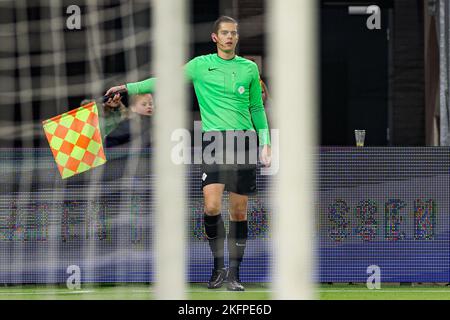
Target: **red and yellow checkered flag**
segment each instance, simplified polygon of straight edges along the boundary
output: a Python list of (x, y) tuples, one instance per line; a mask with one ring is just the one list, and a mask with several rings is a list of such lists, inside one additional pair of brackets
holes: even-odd
[(86, 171), (103, 164), (106, 162), (99, 125), (98, 110), (95, 102), (93, 102), (78, 108), (44, 121), (43, 126), (45, 133), (59, 170), (62, 177), (64, 179)]

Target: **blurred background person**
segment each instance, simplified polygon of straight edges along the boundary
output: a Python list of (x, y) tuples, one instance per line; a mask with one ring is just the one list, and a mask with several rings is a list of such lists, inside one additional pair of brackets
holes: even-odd
[(128, 110), (122, 102), (120, 94), (118, 94), (113, 97), (108, 98), (105, 102), (101, 103), (93, 99), (85, 99), (81, 101), (80, 106), (86, 105), (93, 102), (97, 103), (99, 114), (99, 123), (101, 133), (104, 140), (111, 132), (117, 128), (121, 121), (125, 120), (128, 116)]
[(147, 148), (152, 146), (151, 135), (151, 117), (154, 111), (153, 98), (152, 94), (143, 94), (141, 95), (134, 95), (129, 97), (129, 107), (127, 108), (122, 104), (120, 98), (114, 100), (108, 105), (110, 121), (106, 121), (105, 127), (107, 131), (119, 120), (116, 126), (106, 134), (105, 141), (106, 148), (115, 147), (124, 147)]
[[(119, 146), (124, 147), (130, 147), (134, 140), (141, 140), (133, 147), (141, 147), (143, 148), (151, 146), (150, 131), (150, 118), (153, 114), (154, 108), (152, 94), (133, 95), (129, 97), (129, 108), (122, 101), (122, 97), (119, 93), (100, 104), (99, 112), (101, 133), (104, 140), (104, 145), (106, 148)], [(96, 101), (92, 99), (85, 99), (79, 104), (82, 106)]]

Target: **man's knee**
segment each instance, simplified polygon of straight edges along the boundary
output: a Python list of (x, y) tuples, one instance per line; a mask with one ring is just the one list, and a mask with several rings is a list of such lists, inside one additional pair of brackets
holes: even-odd
[(230, 213), (232, 222), (233, 221), (243, 221), (247, 220), (247, 205), (245, 204), (241, 205), (235, 205), (230, 208)]
[(220, 214), (221, 210), (221, 203), (218, 201), (206, 201), (205, 204), (204, 209), (205, 207), (205, 214), (210, 215), (216, 215)]
[(237, 213), (239, 214), (233, 213), (231, 215), (231, 221), (235, 221), (237, 222), (242, 221), (246, 221), (247, 219), (247, 214), (246, 212), (244, 213)]

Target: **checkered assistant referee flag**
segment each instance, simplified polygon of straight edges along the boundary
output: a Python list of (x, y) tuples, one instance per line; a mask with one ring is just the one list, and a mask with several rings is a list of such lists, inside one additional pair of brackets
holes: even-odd
[(57, 166), (62, 177), (64, 179), (86, 171), (103, 164), (106, 162), (99, 125), (98, 110), (95, 102), (93, 102), (47, 120), (43, 121), (43, 127)]

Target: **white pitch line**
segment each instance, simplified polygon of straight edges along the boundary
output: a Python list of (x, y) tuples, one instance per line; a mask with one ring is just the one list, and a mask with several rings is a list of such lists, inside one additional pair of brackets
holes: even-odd
[(46, 291), (38, 292), (1, 292), (0, 290), (0, 296), (3, 295), (54, 295), (73, 294), (92, 293), (95, 291), (83, 291), (63, 292), (50, 292)]

